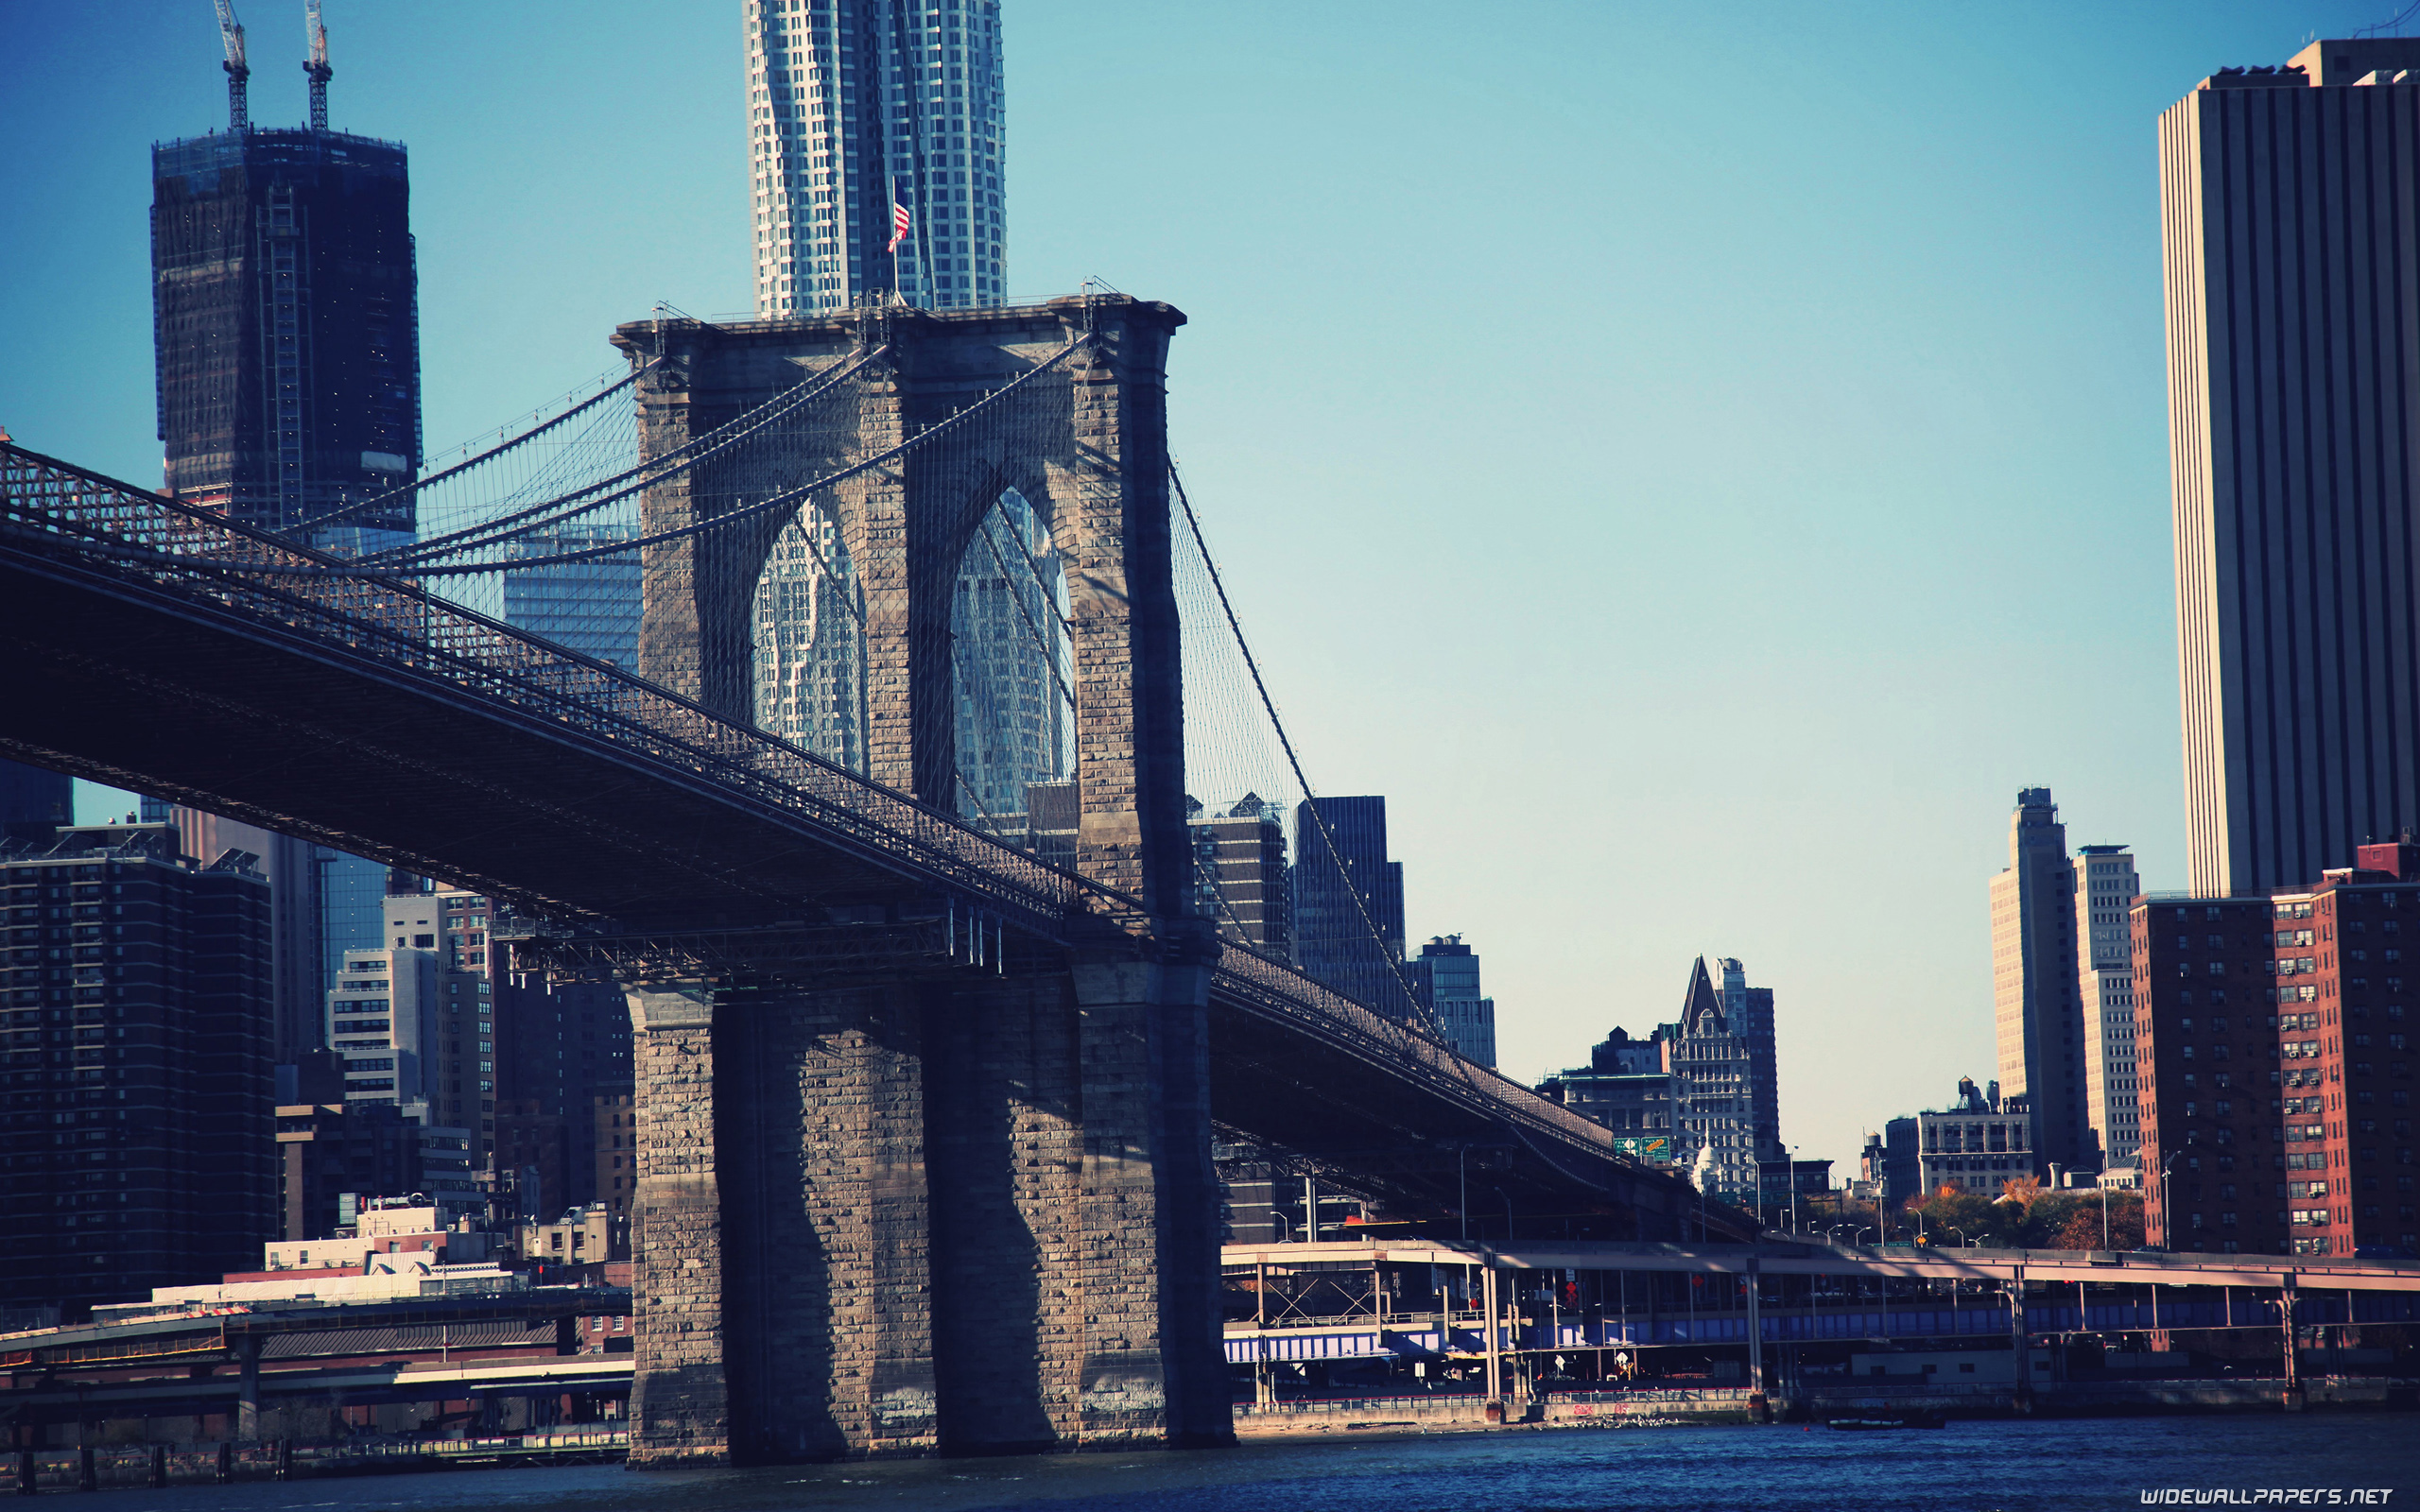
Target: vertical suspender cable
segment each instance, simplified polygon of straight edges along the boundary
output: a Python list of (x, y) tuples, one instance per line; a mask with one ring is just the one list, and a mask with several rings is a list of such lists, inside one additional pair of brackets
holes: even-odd
[[(1263, 705), (1270, 717), (1287, 759), (1332, 863), (1342, 870), (1341, 857), (1277, 712), (1248, 644), (1172, 458), (1167, 466), (1170, 482), (1204, 563), (1224, 615)], [(1423, 1005), (1411, 989), (1399, 958), (1390, 958), (1390, 968), (1412, 1011), (1415, 1024), (1432, 1039), (1445, 1039), (1432, 1008)], [(1385, 943), (1358, 886), (1347, 875), (1345, 886), (1374, 943), (1385, 956)]]

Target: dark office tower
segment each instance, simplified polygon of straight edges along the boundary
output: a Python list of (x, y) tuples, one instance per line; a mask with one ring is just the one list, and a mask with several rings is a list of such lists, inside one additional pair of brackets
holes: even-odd
[(2022, 789), (2010, 823), (2010, 866), (1989, 885), (1999, 1082), (2011, 1098), (2025, 1097), (2031, 1124), (2031, 1146), (2037, 1160), (2074, 1169), (2097, 1168), (2088, 1124), (2084, 1057), (2098, 1052), (2087, 1038), (2078, 993), (2074, 868), (2048, 788)]
[(170, 825), (62, 827), (48, 845), (0, 848), (0, 902), (8, 906), (17, 947), (0, 980), (0, 1310), (52, 1304), (72, 1309), (256, 1266), (260, 1245), (281, 1232), (269, 1039), (269, 887), (242, 855), (206, 866), (182, 856)]
[(354, 1209), (373, 1196), (402, 1196), (424, 1190), (421, 1131), (392, 1105), (336, 1102), (283, 1104), (276, 1108), (276, 1142), (280, 1163), (281, 1239), (289, 1242), (329, 1238), (346, 1218), (345, 1195), (354, 1198)]
[(0, 759), (0, 840), (45, 841), (59, 826), (73, 823), (73, 782), (68, 776)]
[[(165, 449), (165, 488), (177, 496), (269, 528), (289, 529), (346, 504), (373, 500), (412, 480), (422, 455), (414, 247), (409, 233), (406, 157), (402, 145), (322, 130), (245, 129), (155, 146), (152, 225), (158, 432)], [(408, 497), (314, 537), (342, 549), (413, 529)]]
[(2248, 895), (2352, 864), (2352, 846), (2420, 823), (2420, 559), (2412, 456), (2420, 442), (2420, 299), (2414, 299), (2412, 226), (2420, 219), (2420, 38), (2314, 42), (2281, 69), (2221, 70), (2160, 118), (2173, 507), (2190, 888), (2202, 895)]
[(1388, 859), (1384, 797), (1327, 798), (1297, 806), (1293, 877), (1294, 939), (1297, 963), (1307, 973), (1360, 1002), (1392, 1017), (1409, 1018), (1414, 1010), (1400, 974), (1405, 936), (1402, 865)]
[(168, 809), (169, 821), (178, 833), (182, 851), (206, 865), (230, 852), (246, 853), (270, 888), (273, 1049), (277, 1063), (290, 1063), (325, 1043), (323, 1001), (331, 986), (325, 961), (327, 908), (322, 889), (327, 874), (316, 860), (322, 848), (252, 825), (177, 805)]
[(1291, 918), (1282, 806), (1250, 794), (1219, 815), (1193, 814), (1190, 818), (1201, 914), (1215, 919), (1219, 934), (1283, 960), (1290, 958)]
[(1495, 1016), (1494, 1001), (1482, 994), (1479, 958), (1459, 935), (1433, 937), (1404, 964), (1405, 976), (1413, 999), (1435, 1019), (1452, 1048), (1466, 1058), (1492, 1068), (1495, 1063)]

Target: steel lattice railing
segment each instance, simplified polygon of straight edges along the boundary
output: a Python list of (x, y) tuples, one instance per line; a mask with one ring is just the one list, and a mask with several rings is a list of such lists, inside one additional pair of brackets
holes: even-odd
[(530, 637), (402, 582), (347, 577), (337, 560), (185, 505), (0, 443), (0, 550), (73, 562), (78, 571), (276, 626), (442, 689), (448, 697), (508, 711), (559, 731), (574, 731), (705, 781), (764, 814), (801, 822), (1042, 925), (1084, 913), (1122, 913), (1121, 899), (974, 831), (957, 819), (601, 662)]
[[(1081, 916), (1135, 927), (1146, 916), (1141, 902), (1030, 857), (941, 812), (616, 668), (520, 632), (398, 580), (347, 576), (343, 562), (182, 504), (0, 442), (0, 555), (36, 560), (202, 611), (282, 628), (323, 652), (337, 646), (389, 676), (403, 675), (464, 704), (599, 743), (703, 782), (770, 819), (801, 825), (854, 850), (952, 887), (1048, 936)], [(1515, 1130), (1628, 1167), (1602, 1128), (1459, 1057), (1429, 1035), (1333, 991), (1287, 965), (1227, 943), (1217, 973), (1219, 995), (1294, 1023)]]

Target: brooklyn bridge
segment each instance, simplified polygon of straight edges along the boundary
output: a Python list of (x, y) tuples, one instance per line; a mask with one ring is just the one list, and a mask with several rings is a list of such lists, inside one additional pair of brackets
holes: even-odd
[[(295, 834), (502, 899), (517, 969), (615, 980), (631, 1005), (639, 1114), (633, 1463), (1220, 1442), (1231, 1435), (1214, 1147), (1249, 1150), (1365, 1194), (1416, 1234), (1462, 1228), (1475, 1148), (1495, 1219), (1544, 1240), (1747, 1239), (1750, 1223), (1616, 1151), (1612, 1134), (1455, 1053), (1411, 1002), (1355, 1002), (1255, 944), (1201, 873), (1186, 806), (1244, 710), (1275, 717), (1169, 454), (1165, 386), (1178, 310), (1116, 295), (1019, 307), (931, 313), (891, 306), (801, 321), (646, 319), (614, 334), (628, 369), (593, 395), (417, 482), (416, 531), (363, 528), (400, 513), (393, 495), (266, 527), (10, 446), (0, 449), (0, 754)], [(1061, 819), (1011, 814), (965, 713), (973, 690), (952, 601), (970, 553), (1010, 567), (1038, 550), (1054, 559), (1059, 592), (998, 606), (1031, 637), (1065, 759)], [(543, 580), (570, 594), (600, 566), (636, 570), (641, 589), (635, 667), (508, 625), (494, 585)], [(758, 625), (769, 569), (796, 562), (846, 676), (769, 666)], [(1205, 707), (1198, 667), (1215, 651), (1255, 695)], [(564, 437), (612, 432), (630, 455), (583, 464)]]

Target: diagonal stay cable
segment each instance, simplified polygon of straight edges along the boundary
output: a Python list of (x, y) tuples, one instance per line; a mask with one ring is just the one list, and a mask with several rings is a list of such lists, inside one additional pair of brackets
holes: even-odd
[(360, 502), (348, 504), (291, 527), (294, 533), (306, 532), (357, 514), (370, 512), (402, 496), (416, 493), (511, 451), (562, 424), (633, 384), (662, 360), (654, 357), (593, 396), (535, 427), (459, 463)]
[[(448, 534), (354, 558), (365, 565), (395, 565), (475, 549), (513, 536), (529, 534), (606, 507), (669, 479), (729, 449), (842, 383), (888, 350), (886, 346), (865, 351), (704, 436), (696, 438), (660, 458), (651, 458), (619, 473), (490, 521)], [(544, 519), (533, 518), (603, 490), (613, 490), (630, 484)]]
[[(1342, 871), (1342, 857), (1272, 700), (1234, 610), (1172, 458), (1168, 465), (1168, 477), (1208, 573), (1228, 625), (1317, 827), (1331, 862)], [(1420, 1026), (1435, 1039), (1445, 1038), (1432, 1009), (1424, 1006), (1412, 989), (1399, 959), (1389, 959), (1390, 968)], [(1387, 955), (1384, 940), (1358, 885), (1347, 875), (1343, 880), (1367, 932), (1382, 956)]]

